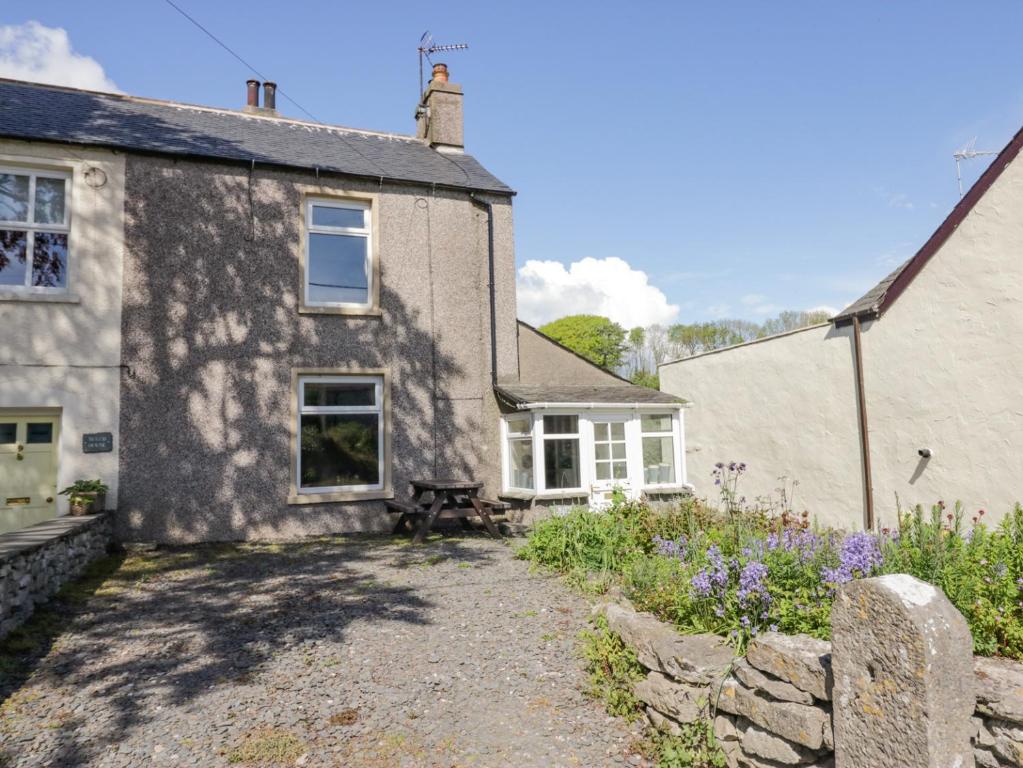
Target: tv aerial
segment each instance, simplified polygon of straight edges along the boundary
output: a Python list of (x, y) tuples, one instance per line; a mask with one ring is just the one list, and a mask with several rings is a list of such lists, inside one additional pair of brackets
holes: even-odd
[(999, 154), (994, 151), (981, 151), (974, 149), (977, 139), (975, 136), (960, 149), (953, 153), (956, 166), (957, 179), (960, 199), (964, 196), (964, 192), (961, 175), (961, 161), (975, 158), (983, 156), (991, 156)]
[(419, 93), (421, 98), (424, 88), (424, 83), (423, 64), (424, 58), (432, 64), (431, 55), (435, 53), (468, 49), (469, 45), (464, 43), (443, 45), (435, 43), (431, 33), (427, 30), (421, 37), (418, 48), (419, 58)]

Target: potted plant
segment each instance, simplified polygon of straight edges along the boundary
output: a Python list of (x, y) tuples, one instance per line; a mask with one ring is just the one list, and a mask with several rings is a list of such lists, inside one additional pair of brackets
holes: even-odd
[(66, 494), (69, 498), (71, 515), (82, 516), (105, 511), (105, 500), (109, 487), (100, 480), (78, 480), (60, 492), (61, 496)]

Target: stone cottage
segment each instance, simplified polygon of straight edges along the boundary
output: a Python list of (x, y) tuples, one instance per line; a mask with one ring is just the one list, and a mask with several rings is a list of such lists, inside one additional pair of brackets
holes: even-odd
[(407, 496), (413, 478), (448, 477), (483, 480), (487, 496), (508, 498), (526, 514), (535, 506), (601, 498), (614, 483), (634, 494), (679, 492), (686, 480), (680, 398), (638, 388), (593, 366), (516, 321), (512, 191), (463, 149), (462, 91), (439, 65), (416, 110), (415, 137), (329, 126), (282, 117), (275, 109), (275, 84), (249, 81), (245, 108), (221, 109), (4, 80), (0, 83), (0, 388), (0, 532), (65, 513), (58, 490), (76, 479), (99, 477), (110, 485), (118, 535), (129, 540), (185, 541), (272, 538), (389, 527), (383, 501)]
[(749, 498), (772, 493), (782, 477), (797, 481), (795, 507), (809, 510), (825, 523), (854, 527), (895, 524), (897, 506), (962, 500), (970, 517), (983, 508), (995, 520), (1023, 498), (1023, 455), (1017, 449), (1023, 439), (1023, 416), (1017, 395), (1023, 363), (1023, 259), (1023, 165), (1023, 132), (1017, 134), (916, 254), (828, 323), (664, 364), (660, 369), (662, 389), (692, 400), (687, 427), (690, 476), (699, 493), (714, 493), (712, 471), (716, 461), (743, 461), (749, 468), (741, 492)]

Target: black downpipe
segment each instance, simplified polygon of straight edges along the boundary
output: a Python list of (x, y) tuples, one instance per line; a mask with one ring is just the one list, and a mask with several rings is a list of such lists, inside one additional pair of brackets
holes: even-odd
[(474, 193), (470, 193), (470, 198), (474, 204), (484, 210), (487, 215), (487, 238), (489, 281), (490, 326), (491, 358), (491, 378), (493, 387), (497, 385), (497, 359), (496, 300), (495, 269), (494, 232), (493, 207), (491, 203), (479, 200)]

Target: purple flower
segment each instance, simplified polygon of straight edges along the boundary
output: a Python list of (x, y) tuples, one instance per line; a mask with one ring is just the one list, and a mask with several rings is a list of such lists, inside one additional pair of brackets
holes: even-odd
[(755, 603), (767, 604), (771, 601), (767, 588), (766, 580), (768, 573), (768, 567), (763, 563), (756, 561), (750, 561), (743, 568), (739, 578), (739, 587), (737, 593), (737, 597), (742, 605), (746, 606)]
[(688, 553), (688, 541), (686, 536), (682, 535), (676, 540), (668, 540), (656, 535), (652, 539), (658, 554), (667, 557), (679, 559), (681, 561), (685, 561)]
[(834, 585), (843, 584), (857, 578), (869, 576), (882, 565), (883, 561), (878, 540), (874, 535), (864, 532), (847, 535), (842, 543), (839, 555), (839, 565), (834, 568), (826, 567), (822, 569), (822, 579), (829, 584)]

